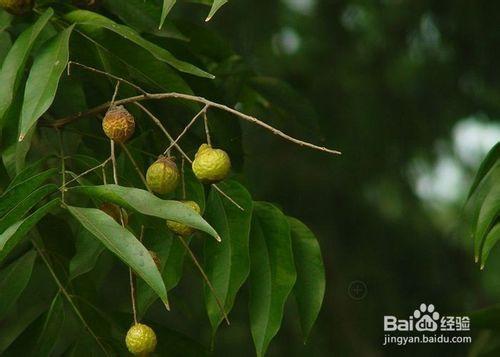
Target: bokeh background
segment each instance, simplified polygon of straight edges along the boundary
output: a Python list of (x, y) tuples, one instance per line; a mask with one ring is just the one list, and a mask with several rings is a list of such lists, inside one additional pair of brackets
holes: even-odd
[[(343, 156), (335, 157), (299, 148), (258, 129), (245, 126), (244, 166), (253, 196), (275, 202), (292, 215), (299, 217), (314, 230), (320, 240), (326, 264), (327, 287), (323, 310), (307, 345), (303, 346), (293, 303), (288, 304), (283, 328), (270, 347), (269, 356), (369, 356), (428, 355), (467, 356), (471, 350), (470, 345), (420, 345), (383, 348), (383, 316), (387, 314), (408, 317), (421, 302), (433, 303), (442, 314), (462, 314), (500, 301), (500, 251), (495, 250), (485, 271), (481, 272), (473, 262), (472, 243), (461, 224), (464, 200), (475, 171), (486, 153), (500, 138), (500, 25), (500, 4), (494, 1), (408, 0), (239, 0), (229, 2), (208, 26), (226, 39), (250, 68), (264, 77), (281, 78), (300, 96), (293, 96), (285, 87), (274, 95), (300, 117), (303, 126), (281, 123), (296, 135), (342, 150)], [(215, 346), (216, 355), (253, 355), (253, 350), (248, 331), (244, 298), (235, 307), (232, 327), (221, 327)], [(362, 281), (368, 288), (363, 299), (350, 298), (349, 285), (354, 281)], [(475, 342), (481, 336), (472, 325)]]

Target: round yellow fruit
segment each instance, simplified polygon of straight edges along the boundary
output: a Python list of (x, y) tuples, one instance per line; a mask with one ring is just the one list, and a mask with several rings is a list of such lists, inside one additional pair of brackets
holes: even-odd
[(192, 168), (195, 175), (200, 181), (207, 183), (214, 183), (223, 180), (229, 173), (231, 166), (230, 158), (226, 152), (220, 149), (214, 149), (207, 144), (202, 144), (199, 149), (192, 164)]
[(8, 12), (14, 15), (19, 15), (17, 16), (23, 15), (31, 11), (33, 7), (33, 0), (0, 0), (0, 7), (4, 9)]
[(108, 110), (102, 122), (102, 126), (105, 133), (107, 137), (114, 141), (118, 143), (123, 143), (129, 139), (133, 134), (135, 130), (135, 121), (133, 116), (122, 106), (114, 106)]
[(152, 191), (160, 194), (164, 194), (169, 193), (175, 190), (178, 184), (180, 175), (177, 167), (175, 163), (169, 158), (161, 157), (148, 168), (146, 175), (146, 179), (148, 186)]
[[(186, 237), (194, 233), (195, 229), (184, 224), (174, 221), (170, 220), (167, 220), (167, 225), (170, 230), (177, 234), (181, 236)], [(180, 201), (184, 204), (192, 209), (199, 214), (201, 213), (201, 210), (199, 206), (196, 202), (192, 201)]]
[(154, 351), (157, 343), (157, 339), (155, 333), (149, 326), (139, 323), (137, 323), (130, 328), (127, 333), (125, 341), (128, 349), (132, 354), (137, 355), (145, 355)]

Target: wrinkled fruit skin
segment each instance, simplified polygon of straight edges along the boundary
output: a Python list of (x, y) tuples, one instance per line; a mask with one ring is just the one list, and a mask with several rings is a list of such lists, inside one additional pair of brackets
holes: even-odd
[(125, 341), (128, 349), (132, 354), (137, 355), (144, 355), (152, 352), (155, 350), (157, 342), (156, 336), (153, 330), (148, 326), (143, 324), (137, 323), (131, 327), (127, 333)]
[[(169, 229), (175, 233), (183, 237), (185, 237), (189, 236), (194, 233), (195, 229), (184, 224), (175, 221), (167, 220), (166, 222)], [(196, 202), (192, 201), (183, 201), (181, 202), (195, 211), (199, 214), (201, 214), (201, 210), (199, 206)]]
[(161, 261), (155, 251), (149, 250), (149, 252), (157, 268), (161, 271)]
[[(100, 205), (99, 209), (107, 214), (112, 217), (115, 221), (121, 225), (122, 224), (121, 219), (122, 218), (123, 218), (123, 222), (125, 226), (128, 224), (128, 215), (125, 210), (121, 209), (120, 207), (114, 204), (106, 202)], [(120, 210), (121, 212), (121, 217), (120, 214)]]
[(133, 116), (122, 106), (115, 106), (117, 107), (110, 108), (106, 114), (102, 122), (102, 126), (105, 133), (107, 137), (114, 141), (118, 143), (123, 143), (129, 139), (133, 134), (135, 130), (135, 121)]
[(148, 186), (152, 191), (160, 194), (164, 194), (169, 193), (175, 190), (178, 184), (180, 175), (178, 169), (176, 165), (171, 159), (163, 157), (159, 159), (148, 168), (146, 175), (146, 179)]
[(8, 12), (14, 15), (20, 16), (25, 14), (31, 11), (33, 7), (33, 0), (0, 0), (0, 6)]
[(214, 183), (223, 180), (229, 173), (231, 166), (230, 158), (226, 152), (220, 149), (214, 149), (207, 144), (202, 144), (195, 156), (192, 166), (193, 171), (195, 175), (201, 182), (208, 183)]

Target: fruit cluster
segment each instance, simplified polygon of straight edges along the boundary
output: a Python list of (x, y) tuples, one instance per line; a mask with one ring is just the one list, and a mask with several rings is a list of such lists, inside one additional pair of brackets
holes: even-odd
[[(214, 149), (208, 144), (202, 144), (199, 148), (192, 163), (192, 171), (200, 182), (214, 184), (226, 178), (230, 171), (231, 165), (230, 159), (227, 153), (220, 149)], [(173, 157), (160, 156), (156, 161), (149, 166), (146, 173), (146, 182), (148, 187), (152, 192), (163, 195), (175, 192), (181, 178), (178, 168)], [(102, 122), (103, 131), (108, 138), (118, 143), (123, 144), (133, 136), (135, 129), (135, 121), (133, 115), (122, 106), (113, 106), (107, 112)], [(137, 355), (145, 355), (154, 351), (156, 344), (156, 337), (154, 331), (148, 326), (137, 323), (131, 327), (126, 336), (126, 345), (131, 353)], [(127, 224), (128, 218), (125, 211), (116, 205), (105, 203), (100, 208), (119, 223)], [(179, 222), (167, 220), (167, 227), (174, 233), (182, 237), (187, 237), (194, 233), (194, 228), (188, 226)], [(195, 201), (180, 201), (197, 214), (201, 214), (201, 209)], [(154, 251), (149, 252), (159, 270), (161, 267), (161, 261)]]

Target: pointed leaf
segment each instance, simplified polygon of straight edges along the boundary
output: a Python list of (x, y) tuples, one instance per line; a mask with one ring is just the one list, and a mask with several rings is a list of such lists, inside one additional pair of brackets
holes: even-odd
[(493, 227), (488, 233), (484, 241), (484, 244), (482, 249), (481, 258), (481, 265), (483, 269), (488, 257), (490, 252), (492, 249), (500, 239), (500, 221), (493, 226)]
[(70, 260), (69, 270), (70, 280), (71, 280), (92, 270), (95, 266), (100, 255), (104, 251), (105, 247), (92, 237), (92, 234), (88, 231), (83, 229), (77, 234), (75, 243), (76, 255)]
[(72, 215), (108, 249), (120, 258), (126, 264), (132, 268), (136, 273), (140, 277), (155, 291), (162, 300), (166, 306), (168, 306), (167, 293), (163, 280), (149, 252), (135, 236), (129, 231), (121, 226), (110, 216), (99, 209), (68, 206), (68, 209)]
[(219, 237), (216, 231), (196, 212), (179, 201), (163, 200), (144, 190), (116, 185), (102, 185), (100, 186), (82, 186), (71, 188), (70, 192), (80, 193), (109, 202), (117, 204), (127, 209), (139, 212), (139, 213), (164, 219), (173, 220), (205, 232), (216, 238)]
[(56, 191), (57, 191), (58, 187), (54, 184), (50, 184), (41, 187), (35, 190), (19, 201), (14, 203), (10, 211), (4, 216), (0, 220), (0, 232), (4, 231), (10, 226), (21, 219), (28, 211), (42, 200), (46, 196)]
[(25, 30), (17, 39), (4, 60), (0, 74), (0, 83), (3, 83), (0, 87), (0, 128), (3, 127), (3, 119), (13, 100), (21, 79), (23, 75), (26, 64), (33, 46), (39, 35), (53, 14), (53, 10), (49, 8), (43, 13), (33, 25)]
[(254, 207), (250, 239), (250, 253), (251, 261), (249, 309), (251, 330), (256, 350), (257, 357), (264, 356), (271, 340), (277, 333), (281, 325), (285, 303), (295, 283), (296, 275), (291, 244), (290, 229), (287, 219), (280, 210), (268, 203), (256, 202)]
[[(492, 185), (481, 206), (478, 217), (475, 231), (474, 236), (475, 248), (480, 250), (484, 249), (483, 244), (484, 246), (485, 238), (486, 236), (493, 226), (497, 218), (500, 217), (500, 186), (497, 182)], [(480, 264), (484, 265), (484, 261)]]
[(83, 30), (85, 30), (85, 26), (89, 26), (105, 28), (131, 41), (145, 49), (158, 59), (167, 63), (179, 71), (206, 78), (214, 78), (214, 76), (189, 63), (179, 60), (168, 51), (157, 45), (143, 38), (134, 30), (127, 26), (118, 24), (111, 20), (99, 14), (84, 10), (76, 10), (65, 15), (67, 20), (84, 26)]
[(306, 341), (309, 334), (320, 311), (324, 296), (325, 290), (325, 276), (324, 267), (319, 244), (313, 233), (300, 221), (291, 217), (287, 217), (291, 228), (292, 245), (294, 256), (294, 260), (297, 273), (297, 280), (293, 291), (297, 302), (304, 341)]
[(176, 2), (176, 0), (163, 0), (163, 5), (162, 10), (160, 23), (159, 28), (161, 29), (168, 14)]
[(138, 0), (128, 0), (125, 2), (121, 0), (105, 0), (104, 3), (107, 8), (116, 15), (126, 24), (140, 32), (150, 33), (159, 37), (172, 38), (185, 41), (190, 40), (182, 34), (172, 21), (168, 21), (165, 17), (160, 29), (158, 25), (158, 14), (162, 11), (160, 6), (157, 2)]
[(24, 169), (17, 175), (14, 178), (9, 184), (7, 188), (7, 190), (28, 179), (38, 174), (41, 170), (44, 163), (49, 159), (53, 157), (52, 155), (48, 155), (37, 161), (31, 164)]
[(47, 307), (45, 303), (39, 301), (32, 304), (25, 308), (11, 314), (3, 320), (0, 326), (0, 355), (45, 311), (46, 311)]
[(13, 205), (20, 201), (24, 198), (35, 189), (39, 187), (47, 180), (53, 176), (58, 170), (56, 169), (51, 169), (35, 175), (27, 179), (12, 187), (0, 196), (0, 217), (9, 211)]
[(35, 251), (31, 250), (11, 264), (0, 273), (0, 319), (2, 319), (6, 312), (14, 305), (21, 294), (26, 287), (30, 279), (34, 264), (37, 255)]
[(58, 206), (60, 202), (59, 197), (49, 202), (24, 219), (14, 224), (5, 230), (0, 236), (0, 264), (6, 256), (10, 253), (15, 246), (21, 242), (26, 235), (38, 222), (43, 217)]
[(61, 294), (58, 293), (53, 300), (51, 305), (47, 313), (44, 324), (36, 342), (32, 354), (34, 356), (53, 356), (52, 352), (54, 348), (64, 323), (65, 319), (64, 302)]
[(19, 141), (23, 140), (29, 131), (36, 122), (48, 109), (53, 102), (61, 75), (67, 64), (69, 57), (69, 39), (73, 26), (71, 26), (49, 40), (48, 43), (43, 44), (32, 66), (26, 85), (25, 93), (20, 122), (19, 135)]
[(467, 201), (471, 197), (480, 183), (486, 175), (500, 158), (500, 142), (498, 142), (488, 153), (484, 160), (482, 162), (475, 177), (468, 194)]
[(214, 0), (208, 16), (207, 17), (205, 21), (209, 21), (222, 6), (228, 2), (228, 0)]
[[(154, 227), (145, 229), (145, 235), (146, 239), (150, 236), (154, 234), (154, 243), (147, 246), (156, 253), (161, 263), (161, 267), (160, 271), (165, 283), (167, 291), (173, 289), (179, 282), (181, 278), (185, 259), (186, 251), (179, 239), (175, 236), (163, 225)], [(157, 297), (151, 289), (144, 284), (138, 281), (137, 288), (137, 307), (139, 316), (144, 316), (148, 309), (155, 301)], [(189, 238), (185, 240), (189, 245)]]
[[(237, 293), (247, 278), (250, 270), (249, 239), (253, 203), (250, 195), (244, 187), (235, 181), (228, 181), (221, 185), (221, 189), (241, 206), (245, 209), (242, 211), (224, 197), (217, 191), (212, 189), (209, 196), (206, 209), (205, 217), (221, 236), (222, 242), (218, 243), (208, 239), (205, 244), (205, 270), (227, 314), (232, 309)], [(209, 288), (205, 286), (205, 299), (207, 311), (214, 335), (222, 320), (223, 316), (213, 294)]]

